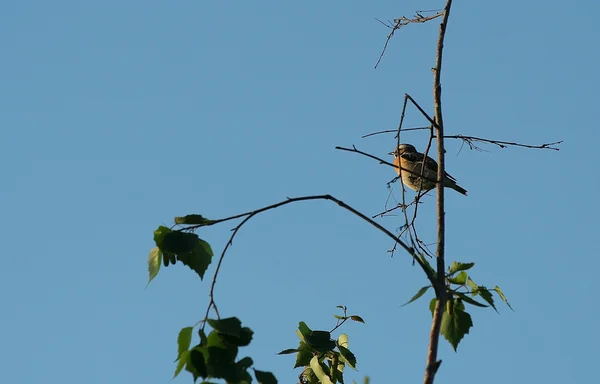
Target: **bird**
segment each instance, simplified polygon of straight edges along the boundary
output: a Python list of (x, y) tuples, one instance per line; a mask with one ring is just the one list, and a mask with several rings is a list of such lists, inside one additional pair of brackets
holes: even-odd
[[(413, 190), (425, 192), (435, 188), (437, 177), (438, 165), (436, 161), (429, 157), (423, 154), (418, 152), (414, 146), (410, 144), (400, 144), (394, 151), (389, 154), (394, 156), (394, 165), (415, 173), (412, 173), (396, 168), (396, 171), (400, 177), (403, 184)], [(444, 186), (453, 189), (467, 197), (467, 191), (456, 183), (456, 179), (446, 172), (444, 182)], [(420, 171), (425, 157), (424, 168), (424, 172)], [(417, 175), (423, 175), (423, 178)]]

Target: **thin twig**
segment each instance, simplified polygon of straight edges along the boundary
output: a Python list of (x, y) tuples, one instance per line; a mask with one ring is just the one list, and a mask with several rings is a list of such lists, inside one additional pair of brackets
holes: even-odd
[[(416, 172), (396, 165), (380, 158), (357, 149), (355, 147), (351, 148), (336, 146), (335, 149), (361, 154), (361, 155), (377, 160), (381, 163), (412, 174), (421, 177), (421, 173)], [(436, 182), (436, 180), (423, 175), (424, 179), (432, 182)], [(240, 217), (239, 215), (236, 217)]]
[(392, 29), (390, 33), (387, 37), (384, 46), (375, 66), (376, 69), (381, 61), (387, 49), (390, 40), (394, 35), (396, 31), (405, 26), (412, 23), (424, 23), (431, 20), (441, 16), (444, 13), (442, 12), (437, 13), (431, 16), (426, 17), (421, 15), (417, 12), (414, 18), (410, 19), (403, 16), (400, 18), (394, 20), (395, 25), (387, 25), (380, 20), (376, 19), (378, 21), (383, 24)]
[[(455, 135), (445, 135), (443, 139), (458, 139), (469, 145), (470, 149), (482, 150), (472, 142), (478, 142), (495, 145), (503, 149), (513, 146), (531, 149), (545, 149), (557, 151), (561, 149), (555, 146), (562, 144), (563, 140), (536, 145), (532, 144), (528, 144), (483, 138), (479, 137), (462, 135), (462, 134)], [(385, 130), (374, 132), (361, 136), (361, 138), (365, 138), (377, 135), (384, 134), (397, 133), (399, 129), (391, 129), (389, 130)], [(430, 127), (416, 127), (412, 128), (402, 129), (403, 133), (405, 131), (423, 130), (430, 129)], [(437, 139), (436, 135), (433, 139)]]

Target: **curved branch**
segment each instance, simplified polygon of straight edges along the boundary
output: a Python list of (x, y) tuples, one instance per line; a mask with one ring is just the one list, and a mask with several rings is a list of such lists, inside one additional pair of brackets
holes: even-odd
[(362, 219), (392, 239), (398, 245), (404, 248), (425, 273), (429, 281), (433, 284), (436, 278), (419, 257), (414, 248), (409, 246), (391, 232), (372, 219), (340, 200), (330, 195), (312, 195), (293, 198), (255, 210), (221, 219), (211, 221), (201, 224), (188, 226), (180, 230), (190, 230), (205, 226), (209, 226), (238, 218), (245, 217), (234, 229), (220, 256), (212, 281), (209, 295), (210, 300), (202, 327), (205, 325), (211, 308), (214, 308), (218, 314), (214, 298), (215, 286), (222, 262), (228, 249), (232, 244), (234, 238), (243, 225), (248, 222), (251, 218), (263, 212), (296, 202), (314, 200), (326, 200), (331, 201)]

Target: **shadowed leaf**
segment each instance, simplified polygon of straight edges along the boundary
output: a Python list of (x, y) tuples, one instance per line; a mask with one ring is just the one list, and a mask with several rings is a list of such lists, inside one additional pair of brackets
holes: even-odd
[(191, 214), (183, 217), (175, 217), (175, 224), (186, 225), (193, 225), (208, 224), (212, 222), (212, 220), (204, 218), (202, 215), (196, 214)]
[(277, 381), (274, 375), (270, 372), (261, 371), (257, 370), (254, 370), (255, 376), (259, 384), (277, 384)]
[(478, 302), (467, 295), (463, 293), (459, 292), (455, 292), (454, 295), (469, 304), (480, 307), (487, 307), (489, 306)]
[(356, 365), (356, 358), (354, 354), (348, 349), (340, 345), (338, 347), (341, 355), (345, 360), (351, 368), (355, 369)]

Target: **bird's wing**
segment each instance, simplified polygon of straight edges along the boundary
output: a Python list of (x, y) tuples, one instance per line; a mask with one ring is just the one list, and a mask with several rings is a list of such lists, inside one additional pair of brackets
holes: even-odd
[[(405, 152), (399, 156), (410, 162), (414, 163), (419, 164), (423, 162), (424, 154), (417, 152)], [(428, 156), (427, 155), (425, 162), (425, 168), (431, 171), (437, 175), (438, 166), (437, 162)], [(456, 181), (456, 179), (446, 172), (446, 176), (453, 181)]]

